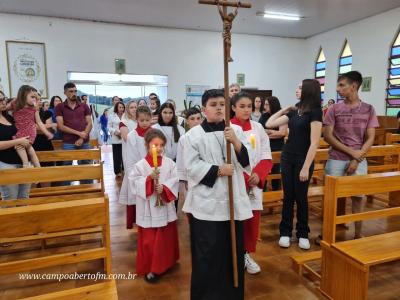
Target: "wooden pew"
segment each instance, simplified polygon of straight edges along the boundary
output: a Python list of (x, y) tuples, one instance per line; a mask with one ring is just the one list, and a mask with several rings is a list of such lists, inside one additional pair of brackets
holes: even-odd
[[(368, 165), (368, 172), (370, 173), (383, 172), (400, 170), (400, 145), (385, 145), (381, 146), (373, 146), (367, 154), (365, 158), (387, 158), (382, 160), (382, 164), (376, 165)], [(277, 206), (281, 204), (283, 199), (283, 190), (263, 192), (263, 203), (265, 207)], [(324, 166), (328, 158), (328, 149), (318, 149), (315, 158), (315, 165), (321, 165), (317, 168), (315, 168), (314, 175), (323, 178), (324, 176)], [(308, 196), (312, 197), (323, 196), (323, 186), (310, 186)], [(272, 159), (274, 164), (279, 163), (281, 152), (272, 152)], [(281, 179), (281, 174), (270, 174), (267, 179), (267, 181), (274, 179)], [(394, 195), (389, 195), (389, 204), (397, 199)]]
[(43, 151), (37, 151), (36, 153), (40, 162), (61, 162), (77, 160), (92, 160), (97, 162), (101, 161), (101, 151), (98, 147), (94, 149), (80, 150), (65, 150)]
[(397, 116), (379, 116), (378, 114), (377, 119), (378, 117), (379, 126), (382, 128), (390, 129), (399, 127), (398, 126), (398, 121), (396, 117)]
[(38, 188), (31, 189), (30, 197), (53, 196), (57, 195), (72, 194), (94, 192), (104, 192), (103, 171), (102, 163), (99, 164), (72, 166), (63, 166), (40, 168), (12, 169), (0, 170), (0, 185), (18, 184), (44, 182), (54, 182), (73, 181), (89, 179), (95, 180), (99, 183), (62, 186)]
[[(104, 197), (104, 193), (100, 192), (91, 192), (93, 193), (71, 194), (53, 196), (39, 197), (27, 199), (21, 199), (4, 201), (0, 201), (0, 209), (20, 206), (24, 206), (53, 203), (69, 201)], [(0, 239), (0, 244), (13, 244), (21, 242), (40, 240), (41, 242), (41, 248), (43, 249), (47, 247), (47, 239), (52, 238), (52, 234), (42, 234), (39, 236), (21, 237), (6, 239)], [(98, 236), (94, 237), (92, 234), (102, 233), (102, 229), (99, 225), (98, 227), (89, 228), (77, 230), (70, 231), (64, 234), (70, 236), (81, 235), (85, 235), (90, 234), (89, 239), (83, 241), (93, 241), (93, 238), (98, 239)]]
[(392, 133), (388, 132), (390, 133), (386, 133), (386, 145), (392, 145), (390, 144), (400, 143), (400, 134), (396, 134)]
[(330, 147), (330, 145), (324, 140), (325, 139), (321, 137), (320, 139), (319, 148), (320, 149), (326, 149)]
[(337, 200), (342, 197), (349, 197), (354, 195), (392, 192), (400, 190), (400, 172), (391, 172), (387, 173), (380, 173), (362, 176), (344, 177), (335, 177), (327, 176), (325, 184), (324, 206), (323, 241), (321, 241), (322, 253), (321, 278), (321, 292), (330, 299), (350, 300), (355, 299), (367, 299), (368, 281), (370, 267), (393, 261), (400, 260), (400, 231), (381, 234), (354, 240), (336, 242), (336, 225), (351, 222), (396, 216), (400, 216), (400, 207), (390, 208), (347, 215), (337, 216)]
[(384, 145), (385, 143), (385, 135), (386, 133), (385, 128), (376, 128), (375, 133), (374, 145)]
[(95, 198), (104, 196), (104, 193), (100, 192), (90, 192), (92, 193), (70, 194), (51, 196), (37, 197), (26, 199), (9, 200), (5, 201), (0, 201), (0, 208), (4, 208), (20, 206), (44, 204), (49, 203), (62, 202), (74, 200), (79, 200), (87, 198)]
[[(62, 148), (62, 144), (63, 144), (62, 140), (53, 140), (51, 141), (53, 146), (54, 150), (61, 150)], [(90, 146), (94, 148), (98, 148), (99, 144), (97, 139), (90, 139), (89, 142)]]
[(27, 298), (23, 298), (23, 300), (48, 300), (52, 299), (63, 300), (71, 300), (75, 299), (90, 300), (117, 300), (118, 298), (116, 285), (114, 280), (110, 280), (105, 282), (104, 282), (82, 287), (41, 295)]
[(70, 201), (0, 209), (0, 243), (12, 239), (25, 239), (29, 240), (46, 235), (50, 238), (68, 236), (74, 231), (102, 227), (102, 245), (94, 248), (61, 253), (45, 255), (45, 257), (42, 252), (40, 257), (21, 260), (16, 260), (0, 263), (0, 275), (18, 273), (55, 266), (78, 263), (80, 262), (101, 259), (104, 261), (104, 273), (111, 274), (110, 230), (109, 217), (109, 205), (108, 196), (103, 197)]
[[(67, 237), (81, 231), (89, 232), (94, 229), (102, 235), (102, 244), (94, 248), (67, 252), (54, 254), (40, 255), (40, 257), (21, 260), (16, 260), (0, 263), (0, 275), (24, 272), (39, 269), (100, 259), (104, 260), (104, 273), (110, 276), (111, 272), (110, 227), (109, 220), (109, 198), (105, 195), (82, 200), (60, 201), (56, 203), (38, 204), (29, 206), (0, 209), (0, 243), (11, 241), (26, 241), (44, 238)], [(114, 279), (101, 283), (28, 298), (25, 299), (118, 299), (117, 292)]]

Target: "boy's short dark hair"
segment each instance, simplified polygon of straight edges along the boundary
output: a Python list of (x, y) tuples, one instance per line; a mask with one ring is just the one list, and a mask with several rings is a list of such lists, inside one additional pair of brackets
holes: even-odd
[(71, 88), (76, 88), (76, 85), (72, 82), (67, 82), (64, 86), (64, 91)]
[(140, 114), (144, 114), (149, 116), (150, 118), (152, 115), (150, 108), (147, 106), (139, 106), (137, 109), (136, 114), (136, 118), (138, 118)]
[(361, 72), (356, 71), (352, 71), (339, 75), (337, 82), (341, 81), (342, 80), (347, 80), (350, 84), (356, 83), (358, 88), (359, 89), (362, 84), (363, 81)]
[(185, 117), (187, 120), (190, 116), (194, 115), (199, 114), (201, 115), (201, 111), (196, 107), (192, 107), (188, 109), (185, 113)]
[(202, 96), (202, 106), (205, 107), (207, 103), (210, 98), (217, 98), (221, 97), (224, 98), (224, 94), (223, 90), (219, 89), (212, 89), (205, 91), (203, 95)]

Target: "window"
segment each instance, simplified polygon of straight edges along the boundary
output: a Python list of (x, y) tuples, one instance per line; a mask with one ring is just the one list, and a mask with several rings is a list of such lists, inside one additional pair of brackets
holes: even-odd
[(386, 104), (386, 115), (391, 116), (396, 116), (398, 111), (400, 110), (400, 29), (395, 38), (390, 50), (389, 62), (388, 77), (388, 82)]
[(126, 104), (129, 100), (136, 100), (142, 98), (146, 98), (151, 92), (155, 92), (159, 97), (162, 103), (167, 99), (168, 81), (168, 76), (158, 75), (143, 75), (125, 74), (103, 73), (77, 72), (68, 72), (68, 81), (72, 81), (77, 85), (78, 95), (87, 94), (89, 99), (89, 103), (95, 105), (97, 111), (101, 112), (106, 108), (111, 107), (112, 97), (116, 95), (122, 98)]
[[(347, 40), (346, 40), (339, 59), (339, 75), (346, 73), (352, 70), (352, 52), (349, 44)], [(337, 95), (337, 100), (340, 101), (344, 99), (338, 94)]]
[(320, 82), (321, 88), (321, 98), (322, 102), (324, 100), (325, 92), (325, 86), (326, 66), (326, 59), (323, 51), (321, 46), (318, 54), (315, 65), (315, 79), (316, 79)]

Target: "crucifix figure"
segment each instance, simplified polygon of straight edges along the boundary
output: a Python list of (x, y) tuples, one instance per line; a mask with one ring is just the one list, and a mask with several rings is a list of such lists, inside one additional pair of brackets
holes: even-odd
[[(232, 23), (236, 16), (239, 8), (251, 8), (251, 4), (233, 1), (223, 0), (199, 0), (200, 5), (201, 4), (217, 5), (219, 13), (223, 22), (223, 30), (224, 76), (225, 119), (225, 126), (230, 127), (230, 113), (229, 84), (229, 73), (228, 68), (229, 62), (233, 61), (230, 54), (231, 46), (231, 33)], [(232, 176), (228, 176), (229, 209), (230, 221), (230, 230), (231, 244), (232, 262), (233, 284), (234, 288), (239, 288), (236, 239), (236, 230), (234, 210)], [(226, 142), (226, 164), (232, 164), (231, 155), (232, 148), (230, 142)], [(227, 7), (235, 7), (234, 11), (228, 14)]]
[(234, 12), (228, 14), (228, 13), (224, 12), (224, 11), (220, 4), (218, 2), (218, 5), (219, 13), (222, 19), (223, 23), (223, 39), (225, 44), (226, 50), (226, 55), (228, 62), (232, 62), (233, 60), (230, 54), (231, 48), (231, 33), (232, 23), (238, 12), (239, 5), (238, 8), (237, 6)]

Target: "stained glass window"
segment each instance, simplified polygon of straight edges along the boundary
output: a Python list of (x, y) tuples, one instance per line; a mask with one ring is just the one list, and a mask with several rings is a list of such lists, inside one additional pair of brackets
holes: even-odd
[(316, 79), (320, 82), (321, 88), (321, 97), (322, 101), (324, 100), (325, 90), (325, 86), (326, 66), (326, 59), (323, 51), (321, 47), (320, 49), (315, 63), (315, 79)]
[(388, 79), (387, 93), (386, 104), (386, 115), (392, 115), (396, 116), (398, 111), (400, 110), (400, 30), (396, 36), (393, 43), (391, 48), (389, 60)]
[[(352, 70), (352, 52), (349, 44), (347, 40), (346, 39), (339, 61), (339, 75), (346, 73)], [(337, 92), (337, 99), (338, 101), (343, 100), (343, 99)]]

